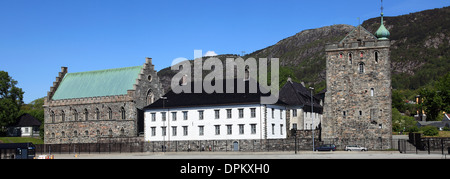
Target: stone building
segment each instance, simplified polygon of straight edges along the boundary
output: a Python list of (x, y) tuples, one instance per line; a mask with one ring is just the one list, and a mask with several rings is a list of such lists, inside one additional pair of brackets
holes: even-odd
[(385, 149), (390, 148), (392, 136), (391, 95), (390, 49), (389, 31), (384, 27), (383, 16), (381, 12), (381, 25), (377, 32), (373, 35), (360, 25), (348, 34), (343, 40), (336, 44), (330, 44), (326, 46), (326, 72), (327, 92), (325, 93), (324, 110), (324, 114), (322, 126), (322, 141), (332, 143), (341, 148), (349, 144), (359, 144), (372, 149)]
[(123, 138), (138, 137), (139, 133), (143, 133), (143, 113), (141, 109), (157, 100), (164, 92), (156, 72), (151, 58), (147, 58), (145, 63), (141, 66), (72, 73), (68, 73), (67, 67), (62, 67), (60, 72), (45, 98), (44, 105), (45, 131), (44, 142), (47, 144), (70, 143), (95, 143), (104, 139), (111, 140)]

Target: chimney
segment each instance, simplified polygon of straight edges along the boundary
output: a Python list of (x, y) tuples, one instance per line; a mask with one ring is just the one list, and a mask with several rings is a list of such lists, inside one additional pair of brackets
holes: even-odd
[(289, 76), (287, 80), (287, 82), (293, 83), (292, 82), (292, 80), (290, 76)]

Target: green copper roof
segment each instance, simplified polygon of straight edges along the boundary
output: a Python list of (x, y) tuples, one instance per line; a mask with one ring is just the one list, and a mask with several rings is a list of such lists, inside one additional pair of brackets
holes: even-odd
[(389, 39), (390, 33), (386, 28), (384, 25), (383, 18), (383, 13), (381, 13), (381, 25), (377, 31), (376, 30), (375, 36), (380, 40), (385, 40)]
[(127, 94), (127, 90), (131, 90), (136, 82), (136, 80), (143, 66), (137, 66), (131, 67), (93, 71), (74, 73), (67, 73), (64, 77), (59, 86), (51, 99), (55, 100), (92, 97), (103, 96), (123, 95)]

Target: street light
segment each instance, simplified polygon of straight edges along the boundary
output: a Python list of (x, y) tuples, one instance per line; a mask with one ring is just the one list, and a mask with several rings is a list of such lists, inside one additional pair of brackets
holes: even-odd
[(313, 106), (314, 102), (313, 101), (313, 92), (314, 88), (313, 87), (309, 87), (309, 88), (311, 91), (311, 108), (312, 124), (312, 136), (313, 150), (314, 153), (315, 144), (314, 146), (314, 127), (315, 129), (314, 125), (314, 121)]

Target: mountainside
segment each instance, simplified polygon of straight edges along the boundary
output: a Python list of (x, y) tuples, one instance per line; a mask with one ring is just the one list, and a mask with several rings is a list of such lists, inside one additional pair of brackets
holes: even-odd
[[(413, 13), (406, 15), (384, 18), (384, 24), (391, 34), (390, 38), (391, 42), (391, 57), (392, 85), (394, 89), (417, 89), (437, 79), (448, 72), (450, 68), (450, 7), (436, 9)], [(317, 92), (325, 88), (325, 53), (324, 48), (325, 44), (338, 42), (356, 27), (349, 25), (334, 25), (313, 29), (305, 30), (282, 40), (275, 44), (266, 48), (256, 51), (243, 57), (245, 59), (250, 57), (259, 58), (280, 58), (280, 85), (284, 84), (288, 76), (292, 77), (294, 81), (305, 82), (306, 84), (315, 86)], [(170, 80), (176, 72), (172, 72), (169, 67), (157, 72), (167, 92), (170, 87)], [(380, 25), (380, 17), (375, 17), (365, 21), (361, 25), (374, 34)], [(225, 60), (226, 55), (220, 55), (218, 58)], [(234, 55), (235, 58), (239, 56)]]

